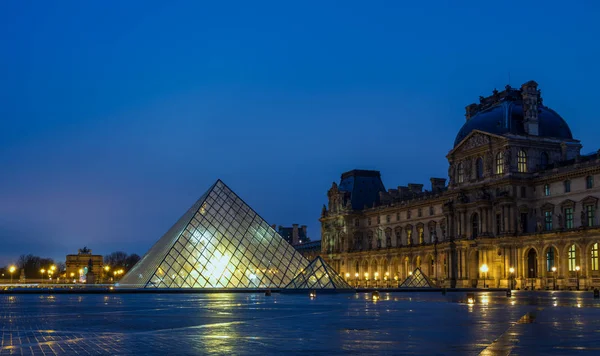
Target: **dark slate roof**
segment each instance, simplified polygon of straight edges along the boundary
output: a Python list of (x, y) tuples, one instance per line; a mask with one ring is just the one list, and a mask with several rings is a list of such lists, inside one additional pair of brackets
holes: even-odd
[[(478, 130), (494, 134), (501, 135), (509, 133), (520, 135), (526, 135), (523, 122), (523, 110), (522, 101), (518, 100), (513, 101), (509, 99), (478, 113), (465, 123), (458, 133), (454, 143), (454, 148), (474, 130)], [(571, 130), (563, 118), (550, 108), (542, 106), (539, 110), (539, 137), (545, 137), (573, 140)]]
[(298, 251), (317, 250), (321, 250), (321, 240), (316, 240), (318, 241), (307, 242), (309, 243), (296, 244), (292, 246)]
[(386, 192), (385, 188), (381, 179), (380, 172), (372, 170), (353, 170), (342, 174), (340, 184), (338, 188), (341, 191), (350, 192), (351, 202), (353, 210), (362, 210), (365, 206), (372, 207), (374, 203), (380, 204), (379, 192)]

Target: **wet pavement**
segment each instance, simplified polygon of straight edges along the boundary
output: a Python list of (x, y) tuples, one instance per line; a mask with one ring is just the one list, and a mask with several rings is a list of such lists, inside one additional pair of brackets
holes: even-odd
[(374, 302), (367, 293), (356, 294), (318, 295), (313, 301), (306, 295), (217, 294), (131, 294), (97, 295), (0, 295), (0, 354), (35, 355), (74, 354), (84, 355), (171, 354), (186, 355), (209, 354), (249, 354), (254, 355), (289, 354), (448, 354), (467, 355), (600, 354), (600, 300), (593, 299), (592, 292), (515, 292), (510, 299), (502, 293), (476, 293), (474, 304), (468, 304), (465, 293), (382, 293), (381, 300)]

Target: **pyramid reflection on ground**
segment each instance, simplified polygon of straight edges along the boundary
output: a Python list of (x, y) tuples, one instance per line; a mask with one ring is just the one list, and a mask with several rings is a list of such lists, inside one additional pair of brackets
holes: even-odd
[(129, 288), (197, 288), (232, 289), (282, 288), (291, 282), (294, 277), (308, 266), (309, 262), (288, 243), (239, 197), (219, 179), (177, 222), (118, 283), (118, 287)]
[(347, 290), (354, 290), (351, 286), (320, 257), (316, 257), (307, 267), (286, 286), (286, 289), (324, 289)]
[(435, 287), (435, 284), (422, 272), (420, 268), (417, 267), (410, 276), (409, 275), (399, 287), (402, 288), (430, 288)]

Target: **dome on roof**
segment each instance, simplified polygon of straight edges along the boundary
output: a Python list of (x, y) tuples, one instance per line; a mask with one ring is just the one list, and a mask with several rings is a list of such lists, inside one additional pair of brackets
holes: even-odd
[[(459, 131), (455, 139), (454, 148), (474, 130), (478, 130), (498, 135), (511, 134), (527, 136), (524, 125), (523, 102), (520, 93), (507, 86), (507, 91), (500, 93), (495, 92), (495, 96), (480, 99), (485, 103), (492, 101), (487, 105), (479, 105), (473, 104), (467, 107), (467, 115), (469, 115), (469, 110), (478, 110), (463, 126)], [(561, 116), (551, 109), (539, 104), (538, 111), (538, 136), (552, 138), (571, 140), (573, 139), (571, 131), (567, 123)]]

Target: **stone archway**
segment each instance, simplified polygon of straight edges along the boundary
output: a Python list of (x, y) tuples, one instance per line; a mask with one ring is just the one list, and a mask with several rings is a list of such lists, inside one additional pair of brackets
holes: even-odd
[(525, 262), (526, 270), (526, 274), (527, 278), (537, 278), (538, 276), (538, 256), (537, 251), (533, 248), (531, 248), (527, 251), (526, 256), (526, 264)]

